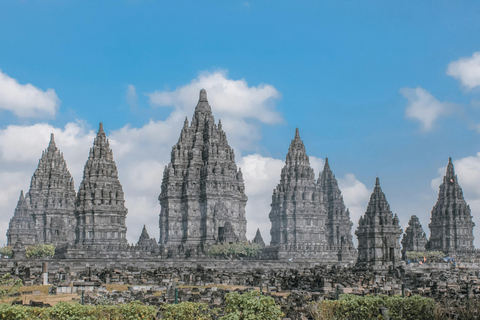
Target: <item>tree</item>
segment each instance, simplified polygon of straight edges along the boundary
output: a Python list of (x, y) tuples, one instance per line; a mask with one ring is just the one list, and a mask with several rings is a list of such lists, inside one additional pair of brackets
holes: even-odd
[(279, 320), (283, 315), (280, 309), (275, 303), (274, 299), (271, 297), (265, 296), (256, 291), (251, 291), (241, 294), (237, 292), (229, 293), (225, 296), (226, 301), (225, 316), (220, 318), (222, 320)]

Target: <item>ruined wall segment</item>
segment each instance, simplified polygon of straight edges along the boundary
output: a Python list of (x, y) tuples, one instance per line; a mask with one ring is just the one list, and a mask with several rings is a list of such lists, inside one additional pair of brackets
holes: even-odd
[(474, 249), (473, 240), (474, 242), (473, 229), (475, 225), (472, 219), (471, 211), (469, 206), (464, 199), (463, 193), (458, 181), (451, 158), (449, 158), (446, 173), (439, 188), (439, 192), (437, 201), (431, 212), (431, 221), (429, 225), (430, 233), (430, 238), (427, 244), (427, 249), (434, 251), (442, 251), (447, 254), (460, 250), (470, 250)]
[(178, 142), (172, 147), (171, 156), (171, 161), (165, 168), (159, 199), (161, 207), (159, 218), (160, 234), (159, 244), (174, 248), (204, 250), (204, 245), (209, 245), (220, 242), (246, 241), (246, 225), (245, 208), (247, 200), (242, 172), (236, 167), (234, 150), (230, 147), (220, 121), (216, 124), (207, 98), (206, 91), (202, 89), (191, 123), (186, 118)]
[(124, 204), (124, 193), (118, 177), (118, 173), (115, 161), (113, 159), (113, 153), (109, 146), (109, 142), (103, 129), (103, 124), (101, 123), (88, 159), (85, 165), (83, 179), (80, 186), (76, 201), (75, 215), (76, 221), (75, 235), (76, 235), (75, 241), (77, 244), (98, 245), (123, 245), (127, 244), (126, 233), (127, 229), (125, 223), (127, 213), (127, 209)]
[(356, 251), (352, 239), (352, 229), (353, 223), (350, 218), (350, 214), (344, 203), (342, 194), (338, 186), (337, 180), (330, 167), (328, 159), (326, 157), (324, 169), (319, 176), (317, 183), (319, 189), (322, 195), (323, 202), (326, 209), (326, 238), (329, 246), (338, 250), (339, 260), (354, 260), (356, 257)]
[[(58, 245), (73, 242), (75, 235), (73, 231), (75, 224), (74, 212), (75, 206), (75, 195), (74, 182), (65, 162), (63, 155), (57, 147), (52, 132), (50, 141), (47, 149), (43, 151), (37, 167), (31, 179), (29, 192), (25, 196), (24, 200), (20, 199), (21, 207), (17, 207), (19, 214), (21, 211), (22, 221), (22, 225), (29, 225), (25, 220), (27, 216), (34, 221), (32, 227), (35, 232), (35, 239), (32, 243), (32, 237), (31, 230), (24, 229), (25, 238), (21, 240), (25, 245), (38, 243), (44, 243)], [(20, 236), (21, 232), (15, 230), (15, 214), (8, 233), (12, 236), (14, 234)], [(8, 242), (14, 244), (12, 237)]]
[(387, 267), (397, 265), (400, 261), (401, 256), (400, 249), (400, 238), (402, 231), (399, 225), (399, 220), (396, 214), (394, 215), (391, 210), (384, 193), (382, 190), (377, 176), (374, 190), (371, 196), (364, 216), (360, 217), (358, 227), (356, 233), (358, 240), (358, 251), (357, 266), (361, 268), (379, 270), (389, 268)]

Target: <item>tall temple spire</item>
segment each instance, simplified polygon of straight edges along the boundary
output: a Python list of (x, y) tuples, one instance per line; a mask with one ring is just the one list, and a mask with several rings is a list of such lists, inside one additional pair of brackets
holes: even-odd
[(32, 215), (30, 211), (22, 189), (19, 198), (16, 208), (14, 212), (14, 216), (11, 218), (7, 232), (7, 244), (11, 246), (16, 244), (19, 240), (23, 244), (35, 244), (37, 240), (37, 235), (35, 227), (35, 222)]
[[(22, 201), (22, 194), (19, 203), (25, 203), (28, 207), (25, 211), (25, 215), (29, 215), (35, 223), (31, 225), (35, 236), (27, 237), (31, 240), (22, 240), (23, 244), (49, 243), (57, 245), (66, 243), (73, 242), (74, 238), (74, 233), (69, 231), (69, 227), (73, 226), (75, 222), (73, 213), (74, 209), (75, 193), (73, 178), (69, 172), (62, 153), (58, 149), (55, 143), (54, 135), (52, 132), (47, 149), (43, 151), (37, 167), (31, 179), (30, 188)], [(19, 227), (13, 223), (10, 228)], [(16, 231), (12, 230), (8, 230), (13, 235)]]
[(161, 208), (159, 219), (160, 231), (160, 243), (173, 249), (181, 247), (185, 252), (190, 247), (195, 253), (204, 250), (207, 246), (224, 240), (224, 236), (241, 241), (246, 241), (246, 226), (245, 207), (247, 199), (241, 171), (236, 167), (234, 150), (229, 146), (226, 136), (220, 124), (216, 125), (207, 98), (206, 91), (201, 89), (199, 99), (191, 123), (185, 122), (178, 141), (172, 148), (171, 161), (165, 169), (163, 177), (161, 193), (159, 197)]
[(324, 170), (320, 173), (317, 184), (323, 196), (323, 200), (327, 213), (327, 218), (325, 223), (326, 227), (326, 235), (329, 246), (337, 248), (337, 249), (342, 260), (354, 260), (356, 252), (353, 244), (351, 227), (353, 226), (349, 212), (344, 203), (342, 195), (335, 176), (331, 170), (329, 163), (328, 158), (325, 158)]
[(75, 216), (77, 222), (75, 238), (76, 243), (83, 244), (106, 245), (123, 245), (127, 244), (125, 222), (127, 211), (124, 204), (124, 194), (122, 186), (118, 178), (118, 173), (115, 161), (103, 128), (103, 124), (100, 123), (99, 130), (96, 137), (88, 159), (85, 165), (83, 177), (76, 200)]
[(381, 188), (379, 179), (377, 176), (374, 189), (371, 196), (364, 216), (360, 218), (356, 234), (358, 238), (358, 253), (357, 266), (370, 269), (382, 268), (386, 265), (396, 265), (400, 260), (400, 244), (399, 242), (402, 231), (399, 225), (398, 217), (392, 213), (391, 209)]
[(256, 234), (253, 240), (253, 243), (259, 244), (261, 248), (263, 248), (265, 247), (265, 243), (262, 236), (261, 235), (259, 228), (257, 228)]
[(412, 215), (404, 234), (401, 242), (402, 246), (402, 253), (404, 260), (406, 257), (406, 252), (413, 251), (425, 251), (427, 240), (425, 233), (421, 224), (417, 216), (416, 215)]
[(451, 158), (449, 158), (445, 175), (442, 183), (439, 188), (438, 198), (436, 203), (431, 212), (431, 221), (429, 225), (430, 231), (430, 238), (427, 244), (427, 249), (438, 251), (442, 251), (446, 254), (465, 249), (469, 250), (474, 249), (473, 242), (474, 238), (473, 233), (474, 224), (470, 208), (464, 198), (462, 189), (459, 184)]
[(290, 145), (286, 156), (285, 165), (282, 169), (279, 185), (273, 190), (271, 209), (269, 216), (271, 223), (271, 245), (278, 247), (282, 255), (298, 256), (300, 252), (305, 250), (303, 246), (308, 246), (313, 250), (318, 250), (319, 252), (309, 252), (309, 254), (324, 254), (319, 250), (320, 246), (326, 246), (325, 229), (326, 211), (322, 199), (322, 195), (317, 187), (313, 170), (309, 163), (309, 159), (297, 128), (295, 132), (295, 136)]

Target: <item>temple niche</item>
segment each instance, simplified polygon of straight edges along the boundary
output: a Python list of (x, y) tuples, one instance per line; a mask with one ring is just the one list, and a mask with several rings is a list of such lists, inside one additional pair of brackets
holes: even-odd
[(399, 225), (399, 220), (396, 214), (393, 214), (382, 190), (377, 176), (374, 190), (371, 196), (364, 216), (360, 217), (358, 227), (356, 233), (358, 240), (358, 250), (357, 267), (364, 269), (371, 269), (376, 270), (385, 269), (397, 265), (400, 261), (400, 238), (402, 231)]
[(31, 179), (29, 192), (24, 196), (22, 191), (14, 216), (11, 221), (7, 235), (8, 245), (14, 245), (17, 239), (21, 238), (22, 244), (27, 245), (42, 243), (57, 245), (71, 243), (76, 239), (73, 230), (75, 223), (74, 211), (75, 196), (76, 196), (73, 179), (68, 169), (62, 153), (58, 150), (52, 132), (47, 150), (43, 151), (37, 167)]
[(100, 245), (127, 245), (126, 233), (127, 229), (125, 223), (127, 213), (127, 209), (124, 204), (124, 195), (122, 186), (118, 178), (118, 173), (115, 161), (113, 159), (113, 153), (109, 146), (109, 142), (103, 129), (103, 124), (100, 123), (99, 129), (92, 148), (91, 147), (89, 157), (85, 165), (83, 178), (77, 195), (75, 212), (76, 222), (75, 234), (76, 234), (75, 244)]
[(404, 260), (406, 252), (411, 251), (415, 251), (420, 252), (425, 251), (427, 242), (426, 236), (422, 226), (417, 216), (416, 215), (412, 215), (404, 234), (401, 242), (402, 246), (402, 256)]
[(186, 118), (178, 142), (172, 147), (171, 156), (171, 161), (165, 168), (159, 199), (161, 207), (159, 218), (160, 234), (159, 243), (174, 250), (190, 251), (199, 253), (205, 251), (205, 246), (217, 243), (227, 242), (246, 241), (246, 225), (245, 208), (247, 200), (242, 172), (236, 167), (234, 150), (229, 146), (226, 135), (222, 128), (221, 120), (216, 124), (207, 98), (206, 91), (202, 89), (191, 123)]
[(469, 205), (465, 201), (462, 190), (458, 181), (451, 158), (449, 158), (446, 173), (439, 188), (439, 192), (437, 201), (431, 212), (431, 221), (429, 225), (430, 233), (430, 238), (427, 244), (427, 250), (436, 251), (442, 251), (446, 254), (450, 254), (462, 250), (470, 250), (474, 249), (473, 241), (474, 241), (473, 229), (475, 225)]

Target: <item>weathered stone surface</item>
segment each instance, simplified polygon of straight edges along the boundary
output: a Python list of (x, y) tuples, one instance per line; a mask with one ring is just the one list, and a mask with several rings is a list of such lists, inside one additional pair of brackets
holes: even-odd
[(216, 124), (207, 100), (206, 91), (202, 89), (200, 93), (200, 97), (190, 125), (186, 119), (177, 144), (173, 146), (171, 154), (171, 161), (165, 169), (159, 198), (161, 209), (159, 220), (160, 230), (160, 244), (172, 248), (176, 248), (198, 252), (204, 250), (203, 246), (223, 241), (246, 240), (246, 227), (245, 208), (247, 200), (242, 173), (236, 166), (234, 151), (229, 145), (220, 121)]
[[(71, 231), (75, 224), (74, 212), (75, 192), (73, 178), (69, 172), (62, 154), (56, 146), (53, 133), (48, 148), (43, 152), (37, 168), (32, 177), (29, 191), (25, 197), (25, 203), (21, 202), (21, 207), (18, 211), (22, 218), (23, 232), (15, 231), (16, 225), (15, 214), (7, 235), (9, 244), (14, 244), (14, 238), (24, 232), (25, 236), (22, 241), (25, 245), (39, 243), (50, 243), (56, 245), (73, 242), (75, 234)], [(33, 229), (35, 232), (35, 240), (33, 240), (33, 234), (25, 229), (29, 224), (26, 220), (34, 220)]]
[(156, 241), (154, 238), (150, 238), (145, 225), (144, 224), (142, 231), (142, 232), (137, 243), (137, 246), (157, 246)]
[(35, 227), (35, 222), (27, 204), (24, 194), (22, 189), (14, 214), (14, 215), (10, 221), (9, 228), (7, 232), (7, 245), (15, 245), (17, 242), (28, 245), (35, 244), (37, 240), (37, 235)]
[(406, 229), (401, 242), (402, 246), (402, 255), (404, 256), (406, 251), (425, 251), (425, 247), (427, 242), (426, 236), (422, 226), (417, 216), (416, 215), (412, 215), (407, 228)]
[(449, 158), (446, 173), (439, 188), (439, 192), (437, 201), (431, 213), (431, 221), (429, 225), (430, 231), (430, 238), (427, 244), (427, 249), (437, 251), (442, 251), (448, 254), (464, 249), (470, 250), (474, 249), (473, 240), (474, 240), (473, 231), (475, 224), (472, 220), (471, 209), (464, 199), (462, 189), (458, 183), (458, 181), (451, 158)]
[(326, 224), (326, 236), (329, 247), (336, 247), (338, 251), (339, 260), (354, 260), (356, 257), (356, 251), (352, 239), (352, 233), (351, 229), (353, 224), (350, 218), (350, 214), (344, 203), (342, 194), (338, 186), (338, 183), (331, 169), (327, 158), (326, 157), (324, 169), (319, 176), (317, 183), (320, 190), (323, 196), (323, 202), (327, 211)]
[(253, 240), (253, 243), (259, 244), (261, 248), (265, 248), (265, 243), (262, 236), (260, 231), (258, 227), (256, 233), (256, 234)]
[(124, 192), (119, 180), (116, 164), (113, 158), (113, 153), (109, 146), (109, 142), (103, 129), (103, 124), (101, 123), (88, 159), (85, 165), (83, 179), (80, 186), (76, 201), (75, 215), (76, 219), (76, 244), (103, 245), (124, 245), (127, 243), (126, 234), (127, 229), (125, 223), (127, 209), (124, 204)]
[(386, 270), (390, 266), (394, 266), (400, 262), (400, 237), (402, 233), (397, 215), (393, 214), (382, 190), (377, 176), (375, 187), (369, 201), (365, 215), (360, 218), (358, 227), (356, 233), (358, 240), (358, 251), (357, 266), (361, 268), (374, 269), (382, 269)]

